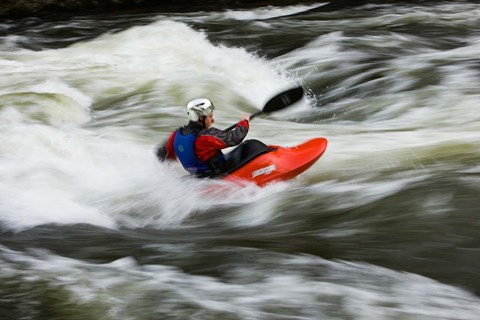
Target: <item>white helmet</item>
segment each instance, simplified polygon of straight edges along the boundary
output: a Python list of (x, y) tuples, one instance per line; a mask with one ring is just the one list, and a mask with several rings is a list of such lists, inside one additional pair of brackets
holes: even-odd
[(198, 99), (191, 100), (187, 105), (187, 113), (190, 120), (194, 121), (198, 121), (200, 116), (208, 116), (214, 110), (214, 106), (212, 102), (208, 99), (204, 98), (196, 98)]

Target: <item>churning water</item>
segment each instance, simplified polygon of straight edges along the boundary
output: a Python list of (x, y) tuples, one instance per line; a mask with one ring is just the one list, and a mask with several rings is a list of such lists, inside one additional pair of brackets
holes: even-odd
[[(480, 217), (480, 57), (480, 5), (462, 0), (424, 4), (371, 5), (326, 12), (322, 3), (289, 7), (266, 7), (239, 11), (92, 16), (50, 21), (34, 18), (0, 23), (0, 319), (478, 319), (480, 314)], [(279, 145), (294, 145), (318, 135), (330, 140), (326, 154), (298, 179), (261, 188), (250, 186), (240, 189), (220, 181), (203, 181), (186, 177), (178, 163), (159, 163), (154, 156), (154, 147), (185, 121), (185, 102), (206, 95), (216, 103), (216, 126), (223, 128), (262, 107), (274, 94), (300, 84), (308, 91), (306, 99), (285, 111), (252, 121), (248, 137)]]

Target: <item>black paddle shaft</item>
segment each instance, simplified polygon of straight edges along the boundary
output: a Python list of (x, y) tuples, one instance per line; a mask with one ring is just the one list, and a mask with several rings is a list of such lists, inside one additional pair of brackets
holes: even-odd
[[(278, 94), (269, 100), (265, 105), (263, 109), (256, 112), (250, 115), (250, 120), (261, 114), (265, 113), (269, 113), (281, 110), (291, 105), (300, 100), (303, 96), (304, 92), (302, 87), (296, 87), (283, 92)], [(235, 128), (236, 124), (235, 124), (225, 129), (226, 130), (230, 130)]]

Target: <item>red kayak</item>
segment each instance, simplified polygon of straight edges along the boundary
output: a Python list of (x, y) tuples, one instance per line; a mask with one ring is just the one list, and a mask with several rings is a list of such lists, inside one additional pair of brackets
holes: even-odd
[(324, 138), (314, 138), (296, 146), (290, 147), (284, 147), (272, 145), (267, 146), (256, 140), (251, 140), (247, 141), (248, 148), (239, 148), (227, 156), (227, 162), (230, 166), (229, 174), (222, 179), (230, 181), (244, 181), (253, 182), (259, 186), (263, 186), (271, 182), (291, 179), (305, 171), (315, 163), (323, 154), (327, 147), (327, 140)]

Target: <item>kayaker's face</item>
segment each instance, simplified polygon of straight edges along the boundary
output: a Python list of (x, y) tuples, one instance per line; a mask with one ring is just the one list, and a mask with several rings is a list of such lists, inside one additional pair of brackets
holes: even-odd
[(206, 115), (205, 122), (205, 126), (207, 129), (210, 128), (213, 123), (214, 123), (213, 112), (211, 112), (207, 117)]

